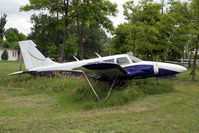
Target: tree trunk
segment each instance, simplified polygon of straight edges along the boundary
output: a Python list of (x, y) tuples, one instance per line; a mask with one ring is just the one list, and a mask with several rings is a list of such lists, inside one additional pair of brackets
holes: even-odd
[[(78, 41), (77, 39), (79, 47), (80, 48), (80, 24), (79, 19), (79, 15), (77, 15), (77, 20), (76, 18), (77, 24), (77, 29)], [(78, 55), (79, 53), (79, 57), (81, 60), (80, 55), (80, 49), (79, 50)]]
[(192, 51), (190, 51), (188, 64), (188, 68), (192, 67), (191, 66), (192, 60)]
[[(61, 42), (60, 41), (60, 32), (58, 28), (57, 31), (57, 38), (56, 42), (58, 47), (60, 47)], [(59, 49), (57, 55), (57, 57), (61, 57), (60, 52), (61, 54), (61, 49)], [(59, 22), (59, 13), (57, 11), (57, 22)]]
[[(79, 58), (82, 59), (83, 59), (84, 54), (83, 39), (83, 32), (84, 28), (83, 30), (84, 23), (84, 19), (82, 17), (81, 20), (81, 25), (80, 22), (80, 17), (78, 13), (77, 14), (77, 30), (78, 34), (77, 32), (78, 36), (78, 44), (80, 49), (79, 50)], [(83, 2), (85, 5), (85, 0)], [(78, 2), (77, 0), (77, 4), (80, 4)]]
[(199, 39), (199, 35), (197, 35), (197, 38), (195, 51), (193, 63), (193, 67), (191, 68), (193, 68), (191, 73), (192, 77), (192, 80), (196, 79), (195, 78), (196, 62), (197, 60), (198, 49), (199, 45), (198, 47), (199, 43), (198, 44)]
[(84, 23), (82, 19), (82, 21), (80, 31), (79, 41), (80, 47), (80, 59), (83, 59), (84, 53), (83, 39), (83, 29)]
[(135, 47), (136, 49), (136, 31), (135, 34), (133, 36), (133, 42), (134, 40), (133, 48), (133, 52), (137, 51), (136, 50)]
[(161, 13), (163, 16), (164, 12), (164, 0), (162, 0), (162, 6)]
[(64, 8), (65, 12), (64, 17), (65, 20), (64, 25), (64, 31), (63, 38), (63, 42), (60, 48), (61, 48), (60, 61), (63, 62), (64, 61), (65, 53), (64, 55), (65, 46), (67, 42), (67, 38), (68, 34), (67, 29), (68, 31), (67, 27), (68, 29), (68, 12), (69, 0), (64, 0)]
[(83, 40), (82, 42), (83, 36), (83, 19), (81, 25), (80, 23), (80, 19), (78, 15), (77, 17), (77, 28), (78, 40), (78, 44), (80, 49), (79, 50), (79, 58), (82, 59), (83, 59)]

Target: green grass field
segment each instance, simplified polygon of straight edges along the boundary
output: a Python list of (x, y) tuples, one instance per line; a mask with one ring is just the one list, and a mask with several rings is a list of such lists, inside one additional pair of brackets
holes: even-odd
[[(199, 76), (196, 76), (196, 81), (192, 81), (188, 71), (177, 76), (177, 78), (155, 81), (152, 79), (140, 81), (130, 81), (133, 83), (128, 83), (127, 89), (120, 91), (114, 91), (111, 96), (110, 99), (97, 102), (95, 98), (90, 91), (87, 85), (82, 81), (77, 82), (75, 78), (64, 79), (33, 78), (27, 75), (21, 76), (10, 77), (6, 75), (7, 73), (14, 72), (19, 70), (19, 62), (0, 62), (0, 133), (12, 132), (15, 133), (28, 133), (26, 132), (41, 133), (49, 132), (55, 133), (59, 132), (80, 133), (138, 133), (165, 133), (169, 132), (178, 133), (198, 133), (199, 129)], [(175, 89), (166, 93), (159, 90), (161, 89), (166, 90), (171, 86)], [(155, 89), (159, 91), (157, 93), (152, 87), (156, 87)], [(138, 85), (143, 83), (147, 86)], [(129, 92), (134, 95), (128, 96)], [(5, 68), (5, 64), (10, 67)], [(121, 101), (121, 105), (117, 103)], [(199, 74), (199, 70), (196, 72)], [(96, 85), (100, 85), (97, 82)]]

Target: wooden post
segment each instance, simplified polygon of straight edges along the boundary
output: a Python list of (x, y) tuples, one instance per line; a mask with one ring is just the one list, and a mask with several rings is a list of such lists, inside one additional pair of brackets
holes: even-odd
[(21, 51), (19, 57), (20, 55), (19, 59), (20, 57), (20, 66), (19, 70), (22, 71), (22, 54)]

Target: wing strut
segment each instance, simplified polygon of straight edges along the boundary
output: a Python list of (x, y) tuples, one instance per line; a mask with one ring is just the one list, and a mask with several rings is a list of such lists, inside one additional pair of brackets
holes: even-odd
[(90, 82), (86, 74), (84, 73), (86, 72), (82, 72), (89, 85), (97, 98), (99, 101), (99, 98), (94, 88)]
[[(88, 83), (91, 88), (93, 92), (99, 101), (99, 97), (96, 92), (94, 88), (88, 78), (85, 72), (83, 70), (82, 72), (84, 77)], [(111, 87), (105, 99), (108, 99), (111, 93), (117, 79), (117, 73), (111, 85)]]
[(109, 99), (107, 98), (109, 97), (114, 85), (117, 78), (117, 75), (116, 75), (114, 80), (108, 93), (108, 94), (105, 99)]

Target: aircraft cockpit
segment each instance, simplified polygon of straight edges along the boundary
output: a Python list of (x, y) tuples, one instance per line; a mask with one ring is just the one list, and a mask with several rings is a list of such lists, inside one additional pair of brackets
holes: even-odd
[(118, 56), (108, 59), (101, 61), (104, 62), (116, 63), (122, 66), (127, 65), (132, 63), (136, 63), (141, 61), (142, 60), (136, 57), (131, 54), (127, 53), (129, 54), (126, 54), (122, 56), (116, 57)]
[(104, 62), (110, 62), (114, 63), (114, 59), (109, 59), (107, 60), (102, 61)]
[(131, 54), (126, 54), (129, 56), (133, 63), (137, 63), (141, 61), (142, 61), (142, 60), (136, 57)]
[(130, 62), (128, 58), (126, 57), (120, 57), (116, 59), (116, 63), (120, 65), (126, 65), (130, 64)]

